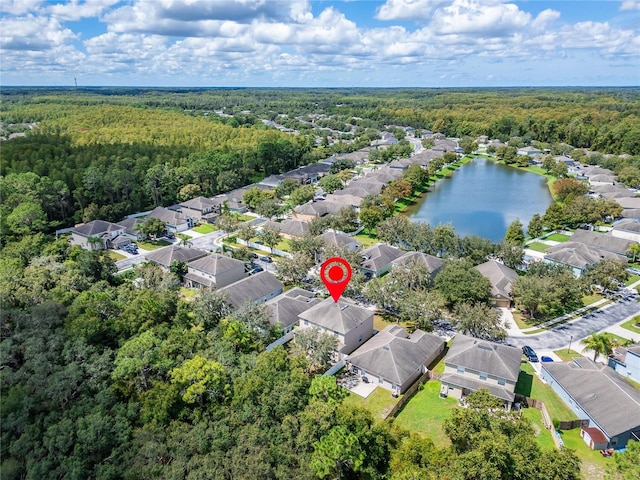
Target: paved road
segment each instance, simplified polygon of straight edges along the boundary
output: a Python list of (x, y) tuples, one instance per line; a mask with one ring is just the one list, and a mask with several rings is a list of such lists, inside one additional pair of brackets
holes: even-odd
[(640, 314), (640, 303), (635, 299), (625, 301), (618, 301), (602, 308), (594, 313), (538, 334), (512, 334), (507, 339), (508, 343), (518, 346), (529, 345), (536, 350), (554, 350), (566, 347), (572, 342), (572, 349), (579, 350), (578, 341), (590, 335), (592, 331), (599, 332), (632, 316)]

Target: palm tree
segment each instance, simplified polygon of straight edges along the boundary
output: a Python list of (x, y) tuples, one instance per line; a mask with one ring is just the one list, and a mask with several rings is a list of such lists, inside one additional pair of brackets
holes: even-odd
[(191, 241), (189, 236), (185, 234), (178, 234), (178, 236), (180, 239), (180, 246), (186, 247), (190, 247), (194, 244)]
[(595, 362), (599, 354), (607, 356), (612, 354), (614, 349), (617, 345), (617, 341), (604, 332), (602, 333), (597, 333), (592, 331), (590, 336), (581, 341), (587, 347), (585, 348), (594, 351), (594, 356), (593, 361)]
[(635, 263), (637, 254), (640, 254), (640, 243), (635, 243), (629, 247), (628, 252), (629, 253), (633, 256), (632, 261), (634, 263)]
[(87, 242), (92, 250), (94, 249), (98, 249), (104, 246), (103, 240), (99, 237), (95, 236), (92, 236), (88, 237)]

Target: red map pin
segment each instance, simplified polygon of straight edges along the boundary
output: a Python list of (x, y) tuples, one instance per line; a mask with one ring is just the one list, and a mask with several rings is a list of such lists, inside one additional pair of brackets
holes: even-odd
[(322, 280), (335, 302), (337, 302), (347, 286), (352, 276), (352, 270), (350, 265), (345, 259), (338, 257), (333, 257), (328, 259), (321, 265), (320, 276)]

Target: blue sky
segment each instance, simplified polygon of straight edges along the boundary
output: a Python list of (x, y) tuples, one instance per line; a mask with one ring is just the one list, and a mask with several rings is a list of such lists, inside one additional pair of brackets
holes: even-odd
[(368, 87), (573, 86), (640, 86), (640, 0), (608, 1), (398, 0), (375, 1), (233, 0), (1, 0), (0, 5), (0, 85), (29, 85), (72, 86), (75, 78), (80, 86), (153, 86)]

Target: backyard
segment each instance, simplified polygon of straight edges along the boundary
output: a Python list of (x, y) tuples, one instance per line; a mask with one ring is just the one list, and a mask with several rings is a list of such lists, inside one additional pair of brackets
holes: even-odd
[(402, 396), (395, 398), (392, 396), (390, 391), (380, 387), (377, 387), (366, 399), (356, 394), (350, 392), (348, 396), (344, 401), (348, 405), (364, 407), (370, 411), (376, 420), (380, 421), (384, 419), (389, 411), (393, 408)]

